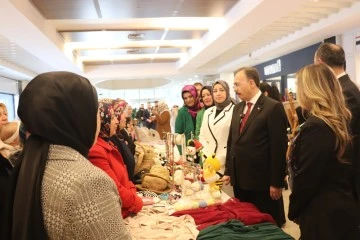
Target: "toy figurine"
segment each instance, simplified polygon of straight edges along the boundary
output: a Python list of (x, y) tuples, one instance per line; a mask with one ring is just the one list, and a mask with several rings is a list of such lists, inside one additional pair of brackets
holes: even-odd
[[(215, 154), (211, 154), (213, 155), (207, 157), (207, 156), (204, 155), (205, 160), (203, 166), (203, 174), (205, 182), (209, 184), (210, 186), (210, 192), (215, 193), (220, 191), (223, 184), (222, 180), (220, 180), (222, 176), (223, 175), (218, 172), (219, 171), (221, 166), (220, 162), (215, 156)], [(218, 195), (218, 193), (215, 194)]]
[(189, 140), (186, 148), (186, 160), (190, 162), (195, 162), (195, 161), (197, 158), (197, 151), (193, 140)]

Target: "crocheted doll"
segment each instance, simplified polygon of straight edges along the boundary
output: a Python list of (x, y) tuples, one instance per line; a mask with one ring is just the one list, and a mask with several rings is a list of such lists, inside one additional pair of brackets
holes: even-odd
[(207, 157), (207, 156), (204, 155), (205, 160), (203, 166), (203, 174), (205, 182), (209, 184), (210, 186), (210, 191), (213, 195), (215, 197), (214, 195), (218, 196), (220, 192), (221, 188), (223, 184), (222, 180), (220, 180), (222, 176), (223, 175), (218, 172), (220, 170), (221, 166), (220, 162), (215, 156), (215, 154), (211, 154), (213, 155)]

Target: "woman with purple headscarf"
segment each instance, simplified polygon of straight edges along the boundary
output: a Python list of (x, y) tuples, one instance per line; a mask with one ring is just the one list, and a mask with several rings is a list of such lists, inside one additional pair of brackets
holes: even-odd
[(194, 85), (185, 85), (182, 90), (182, 98), (184, 101), (184, 106), (179, 109), (175, 124), (175, 133), (184, 134), (185, 134), (186, 140), (187, 141), (191, 138), (191, 134), (195, 134), (196, 122), (196, 118), (197, 114), (201, 109), (198, 96), (197, 91)]

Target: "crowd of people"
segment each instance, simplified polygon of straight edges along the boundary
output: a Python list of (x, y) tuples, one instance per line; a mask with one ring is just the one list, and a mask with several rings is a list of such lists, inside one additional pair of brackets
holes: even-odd
[(29, 83), (20, 96), (17, 113), (21, 121), (8, 122), (6, 105), (0, 103), (0, 225), (1, 239), (132, 239), (123, 219), (141, 212), (144, 202), (137, 194), (134, 183), (135, 153), (135, 142), (140, 141), (134, 129), (144, 127), (156, 130), (162, 139), (164, 133), (171, 132), (185, 135), (186, 142), (197, 139), (202, 146), (199, 163), (204, 162), (203, 156), (215, 155), (220, 161), (219, 173), (224, 184), (223, 191), (244, 202), (251, 202), (262, 212), (270, 214), (280, 228), (286, 222), (282, 192), (285, 175), (289, 174), (289, 183), (291, 190), (288, 218), (299, 224), (302, 239), (356, 239), (360, 237), (360, 91), (345, 72), (345, 52), (340, 46), (324, 42), (315, 53), (314, 63), (304, 67), (297, 72), (297, 100), (300, 106), (296, 109), (298, 124), (289, 138), (287, 130), (289, 123), (283, 104), (284, 98), (275, 85), (262, 82), (255, 67), (242, 67), (235, 74), (233, 90), (241, 102), (237, 103), (230, 97), (232, 89), (225, 80), (217, 80), (210, 86), (204, 86), (200, 83), (184, 86), (181, 90), (183, 105), (179, 108), (175, 104), (171, 110), (164, 101), (154, 102), (154, 106), (141, 104), (138, 110), (133, 110), (124, 99), (98, 99), (96, 90), (86, 78), (69, 72), (51, 72), (38, 75)]

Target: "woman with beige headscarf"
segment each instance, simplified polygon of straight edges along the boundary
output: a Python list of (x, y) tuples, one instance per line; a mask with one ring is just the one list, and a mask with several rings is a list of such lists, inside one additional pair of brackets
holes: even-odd
[(160, 101), (158, 104), (158, 108), (157, 109), (153, 109), (152, 113), (155, 115), (157, 123), (156, 128), (156, 129), (162, 139), (164, 131), (165, 132), (171, 132), (170, 120), (171, 116), (170, 111), (168, 106), (164, 101)]

